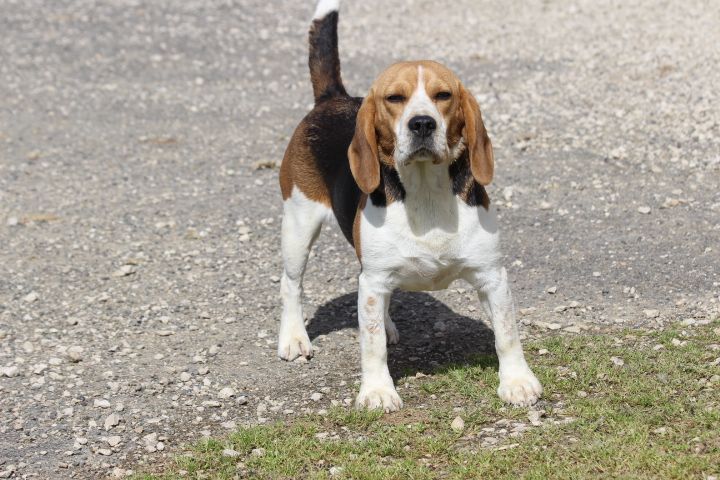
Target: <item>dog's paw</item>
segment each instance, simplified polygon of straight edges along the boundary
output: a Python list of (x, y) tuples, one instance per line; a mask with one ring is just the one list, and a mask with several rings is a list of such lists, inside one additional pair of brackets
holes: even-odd
[(385, 321), (385, 328), (387, 339), (387, 344), (397, 344), (400, 338), (399, 331), (394, 323), (391, 319), (387, 318)]
[(529, 406), (535, 404), (541, 396), (543, 389), (540, 383), (532, 372), (528, 368), (524, 371), (517, 373), (507, 374), (501, 377), (497, 393), (502, 400), (511, 404), (518, 406)]
[(376, 409), (381, 409), (387, 413), (399, 410), (404, 405), (393, 385), (386, 386), (382, 385), (365, 388), (362, 385), (355, 404), (357, 408)]
[(278, 342), (278, 356), (282, 359), (288, 361), (292, 361), (301, 356), (308, 358), (312, 357), (313, 353), (312, 345), (306, 331), (301, 332), (283, 333), (280, 334)]

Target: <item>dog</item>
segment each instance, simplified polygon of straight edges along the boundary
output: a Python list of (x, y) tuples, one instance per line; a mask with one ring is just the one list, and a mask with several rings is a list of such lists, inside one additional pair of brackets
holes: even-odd
[(358, 313), (362, 378), (355, 406), (392, 412), (403, 406), (387, 367), (387, 343), (398, 343), (399, 333), (389, 316), (390, 297), (395, 288), (413, 291), (446, 289), (456, 279), (466, 280), (476, 291), (494, 330), (500, 382), (497, 392), (502, 400), (518, 406), (529, 406), (539, 399), (543, 389), (525, 360), (518, 332), (506, 270), (502, 267), (496, 216), (484, 187), (492, 181), (494, 169), (493, 148), (483, 122), (479, 105), (471, 93), (449, 69), (434, 61), (410, 61), (394, 64), (379, 75), (365, 98), (350, 97), (341, 81), (337, 34), (339, 0), (319, 0), (309, 32), (309, 65), (315, 105), (294, 131), (281, 164), (279, 179), (283, 199), (282, 252), (284, 271), (281, 278), (282, 312), (278, 343), (278, 356), (286, 361), (312, 356), (312, 345), (305, 327), (301, 300), (303, 275), (310, 250), (324, 222), (334, 217), (348, 242), (354, 247), (361, 266), (358, 282)]

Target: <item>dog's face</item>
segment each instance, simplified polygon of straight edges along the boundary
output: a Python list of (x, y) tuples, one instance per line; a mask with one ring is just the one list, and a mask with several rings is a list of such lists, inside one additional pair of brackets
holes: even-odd
[(490, 183), (493, 173), (493, 158), (492, 147), (483, 123), (479, 107), (476, 101), (452, 72), (436, 62), (424, 61), (420, 62), (403, 62), (391, 66), (378, 77), (358, 112), (356, 131), (348, 152), (352, 172), (360, 188), (366, 193), (374, 191), (380, 183), (380, 162), (393, 166), (403, 167), (414, 162), (452, 163), (467, 147), (474, 178), (483, 185)]

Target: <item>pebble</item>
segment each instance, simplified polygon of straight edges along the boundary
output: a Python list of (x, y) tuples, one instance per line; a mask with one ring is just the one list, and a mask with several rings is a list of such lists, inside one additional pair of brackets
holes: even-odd
[[(106, 418), (104, 422), (104, 427), (105, 431), (107, 431), (116, 426), (120, 423), (120, 418), (117, 414), (113, 413), (114, 414), (111, 414), (107, 417)], [(105, 408), (107, 407), (102, 407)]]
[(329, 475), (332, 477), (340, 475), (344, 471), (344, 467), (334, 466), (329, 469)]
[(145, 446), (146, 451), (151, 453), (157, 450), (157, 443), (158, 433), (151, 433), (143, 436), (143, 442)]
[(650, 214), (651, 212), (651, 208), (647, 206), (642, 206), (638, 207), (637, 211), (642, 214)]
[(36, 301), (39, 297), (38, 293), (34, 291), (32, 291), (23, 297), (23, 301), (27, 303), (31, 303)]
[(529, 410), (528, 413), (528, 419), (533, 426), (539, 426), (543, 424), (540, 420), (544, 413), (537, 410)]
[(456, 416), (453, 421), (452, 421), (450, 426), (452, 430), (456, 432), (460, 432), (464, 430), (465, 424), (464, 420), (459, 416)]
[(187, 372), (182, 372), (180, 375), (180, 379), (182, 382), (186, 382), (190, 380), (191, 378), (191, 374)]
[(660, 312), (658, 311), (660, 310), (652, 309), (643, 310), (644, 313), (647, 318), (655, 318), (659, 317)]
[(235, 396), (235, 392), (232, 388), (226, 387), (222, 389), (221, 389), (218, 394), (218, 398), (222, 399), (226, 399)]
[(538, 350), (538, 355), (545, 355), (549, 353), (549, 350), (543, 348)]
[(70, 361), (76, 363), (82, 361), (83, 358), (84, 348), (80, 346), (71, 346), (66, 350), (66, 354)]
[(16, 377), (19, 373), (19, 368), (16, 366), (12, 366), (8, 367), (0, 367), (0, 376), (9, 377), (9, 378), (14, 377)]
[(321, 400), (324, 396), (322, 393), (316, 392), (311, 395), (311, 400), (316, 402)]
[(555, 294), (557, 291), (557, 286), (553, 286), (548, 288), (547, 288), (546, 292), (549, 294)]
[(119, 436), (115, 435), (116, 436), (111, 436), (107, 438), (107, 443), (112, 447), (114, 447), (118, 445), (122, 440), (123, 439)]
[(19, 224), (19, 219), (16, 217), (12, 216), (8, 218), (6, 222), (6, 225), (11, 227), (16, 226)]
[(256, 449), (252, 449), (251, 454), (253, 456), (258, 457), (262, 457), (266, 454), (266, 450), (263, 448), (254, 448)]
[(613, 356), (611, 359), (612, 363), (617, 366), (624, 366), (625, 363), (624, 360), (618, 357)]
[(94, 407), (97, 408), (108, 408), (112, 405), (111, 404), (108, 400), (104, 399), (95, 399), (94, 402)]
[(124, 277), (135, 273), (136, 271), (135, 267), (132, 265), (124, 265), (119, 268), (119, 269), (112, 273), (112, 277)]
[(233, 449), (224, 449), (221, 456), (233, 458), (241, 456), (239, 452)]

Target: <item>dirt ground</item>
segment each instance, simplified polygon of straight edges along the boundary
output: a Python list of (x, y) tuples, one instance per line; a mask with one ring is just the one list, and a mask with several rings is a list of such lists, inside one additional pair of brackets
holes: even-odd
[[(164, 461), (186, 442), (248, 424), (288, 418), (352, 401), (359, 373), (355, 307), (357, 261), (336, 227), (327, 227), (313, 251), (305, 281), (307, 311), (316, 355), (310, 362), (283, 363), (275, 355), (279, 300), (281, 202), (276, 170), (291, 132), (313, 102), (307, 69), (306, 37), (313, 1), (205, 0), (172, 1), (6, 0), (0, 3), (0, 440), (0, 478), (96, 478), (118, 476)], [(574, 2), (458, 0), (450, 7), (426, 0), (390, 3), (372, 0), (343, 4), (340, 17), (340, 50), (346, 87), (362, 96), (377, 74), (395, 60), (426, 58), (440, 61), (454, 69), (479, 99), (495, 149), (496, 177), (488, 192), (500, 214), (504, 254), (525, 336), (556, 335), (624, 327), (661, 327), (669, 321), (703, 321), (718, 313), (720, 301), (720, 101), (720, 5), (709, 1)], [(459, 283), (446, 292), (394, 295), (391, 311), (401, 333), (401, 344), (389, 348), (392, 374), (425, 373), (475, 352), (492, 351), (492, 334), (482, 321), (476, 296)]]

